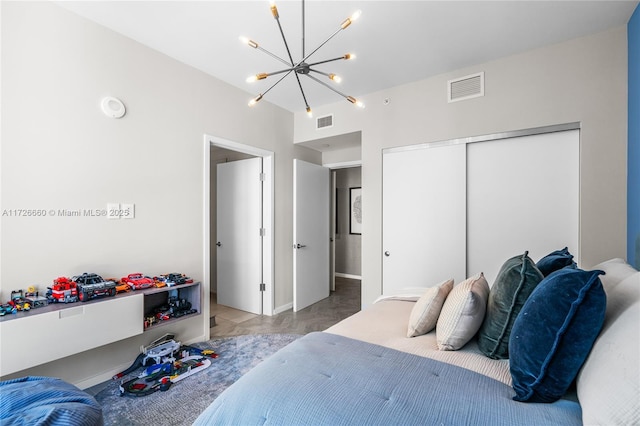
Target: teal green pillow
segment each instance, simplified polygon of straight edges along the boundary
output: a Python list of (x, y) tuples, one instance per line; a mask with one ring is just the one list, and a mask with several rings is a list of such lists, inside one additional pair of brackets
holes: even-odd
[(564, 395), (580, 370), (602, 328), (606, 309), (606, 295), (599, 277), (604, 272), (600, 270), (587, 271), (569, 268), (564, 268), (546, 277), (531, 294), (514, 323), (509, 341), (510, 367), (515, 393), (513, 400), (527, 402), (554, 402)]
[(523, 253), (525, 254), (512, 257), (503, 264), (490, 291), (486, 315), (478, 335), (478, 347), (487, 356), (494, 359), (504, 359), (509, 358), (509, 338), (514, 321), (530, 295), (535, 288), (543, 279), (543, 275), (528, 256), (528, 252)]

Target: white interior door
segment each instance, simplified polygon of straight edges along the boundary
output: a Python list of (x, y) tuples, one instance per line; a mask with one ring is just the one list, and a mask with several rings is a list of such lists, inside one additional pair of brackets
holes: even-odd
[(294, 296), (293, 307), (294, 311), (300, 310), (329, 296), (330, 278), (329, 274), (330, 266), (329, 262), (330, 224), (329, 214), (330, 210), (329, 200), (330, 172), (328, 168), (294, 159), (294, 211), (293, 218), (294, 222), (293, 237), (294, 256), (293, 261), (294, 265), (293, 278)]
[(217, 164), (217, 258), (217, 296), (219, 304), (258, 314), (262, 312), (262, 294), (260, 290), (262, 275), (262, 182), (260, 177), (262, 172), (262, 158), (258, 157), (245, 160)]
[(457, 283), (465, 278), (466, 233), (465, 216), (466, 203), (465, 192), (466, 167), (464, 145), (453, 145), (424, 149), (396, 149), (383, 152), (383, 294), (388, 295), (399, 293), (407, 288), (430, 287), (452, 277)]

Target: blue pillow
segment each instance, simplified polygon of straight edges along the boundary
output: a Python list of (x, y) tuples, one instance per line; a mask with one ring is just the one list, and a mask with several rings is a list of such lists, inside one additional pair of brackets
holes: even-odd
[(509, 341), (510, 369), (516, 394), (513, 400), (529, 402), (553, 402), (561, 398), (570, 386), (587, 357), (603, 325), (606, 308), (606, 296), (601, 282), (598, 276), (605, 273), (599, 270), (587, 271), (578, 269), (564, 268), (545, 278), (533, 291), (514, 322)]
[(487, 356), (494, 359), (502, 359), (509, 358), (508, 344), (511, 331), (516, 318), (529, 296), (539, 283), (543, 280), (543, 276), (537, 268), (533, 260), (528, 256), (528, 252), (523, 253), (525, 254), (512, 257), (503, 264), (490, 290), (486, 314), (478, 335), (478, 348)]
[(536, 264), (536, 266), (545, 277), (553, 272), (566, 267), (576, 268), (577, 266), (573, 259), (574, 256), (568, 251), (568, 246), (563, 249), (552, 252), (539, 260)]

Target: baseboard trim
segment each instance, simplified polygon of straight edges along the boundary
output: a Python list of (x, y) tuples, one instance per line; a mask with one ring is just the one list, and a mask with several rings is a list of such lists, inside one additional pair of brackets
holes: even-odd
[(336, 277), (352, 279), (357, 279), (361, 280), (363, 276), (359, 275), (355, 275), (343, 273), (340, 273), (336, 272), (335, 275)]
[(288, 303), (288, 304), (277, 307), (274, 310), (274, 315), (276, 315), (280, 313), (288, 310), (293, 308), (293, 303)]

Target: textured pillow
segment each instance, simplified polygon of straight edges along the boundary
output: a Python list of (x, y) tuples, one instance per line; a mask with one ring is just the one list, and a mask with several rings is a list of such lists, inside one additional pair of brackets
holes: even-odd
[(606, 315), (603, 328), (594, 345), (577, 378), (577, 395), (582, 407), (582, 420), (585, 425), (640, 425), (640, 348), (638, 337), (640, 333), (640, 273), (621, 259), (613, 259), (595, 266), (605, 271), (606, 275), (601, 278), (607, 297)]
[(535, 265), (545, 277), (557, 270), (567, 267), (576, 268), (577, 266), (573, 260), (573, 255), (568, 250), (568, 246), (563, 249), (552, 252), (538, 261)]
[(602, 327), (606, 308), (606, 296), (601, 282), (598, 276), (604, 272), (600, 270), (588, 271), (566, 268), (556, 272), (545, 278), (531, 294), (514, 323), (509, 342), (510, 368), (516, 395), (513, 399), (517, 401), (534, 402), (554, 402), (564, 395), (587, 357)]
[(478, 335), (478, 347), (487, 356), (494, 359), (505, 359), (510, 357), (508, 348), (509, 338), (514, 321), (530, 295), (535, 288), (542, 280), (543, 276), (534, 263), (528, 256), (528, 252), (511, 258), (503, 264), (490, 291), (488, 301), (486, 314)]
[(444, 304), (436, 325), (436, 334), (438, 350), (457, 350), (463, 347), (476, 334), (484, 319), (489, 291), (489, 286), (482, 272), (456, 285), (450, 292)]
[(450, 279), (434, 287), (429, 288), (418, 300), (412, 309), (408, 326), (407, 337), (413, 337), (427, 333), (434, 329), (443, 305), (449, 293), (453, 287), (454, 281)]

